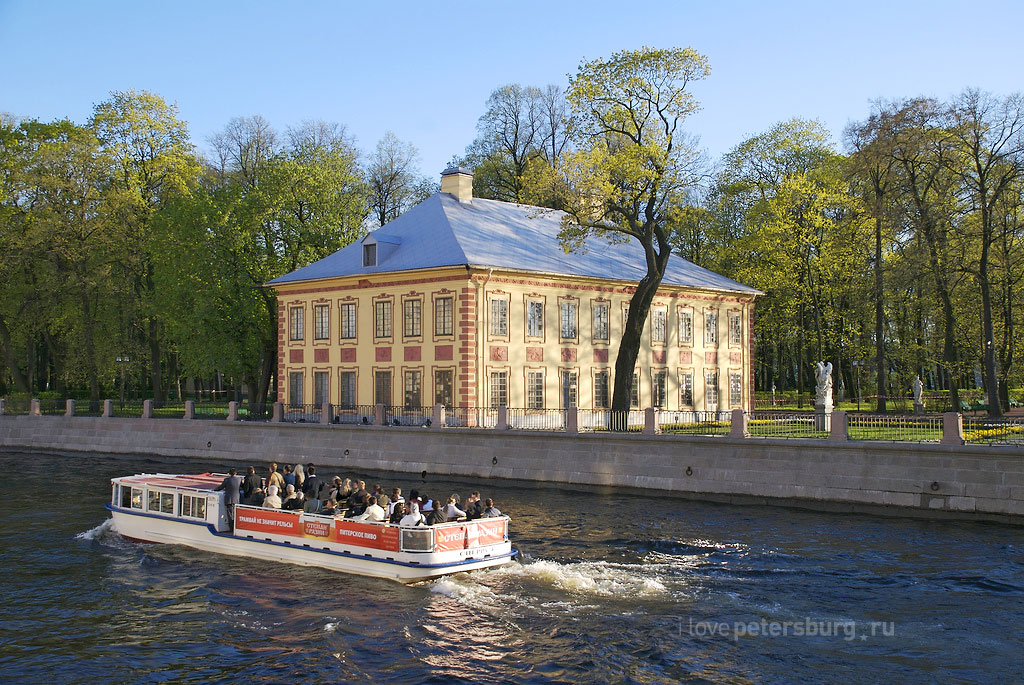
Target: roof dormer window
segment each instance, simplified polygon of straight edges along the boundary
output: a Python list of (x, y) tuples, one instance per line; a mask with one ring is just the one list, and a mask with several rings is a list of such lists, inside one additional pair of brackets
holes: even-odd
[(372, 267), (377, 266), (377, 243), (364, 243), (363, 248), (363, 267)]

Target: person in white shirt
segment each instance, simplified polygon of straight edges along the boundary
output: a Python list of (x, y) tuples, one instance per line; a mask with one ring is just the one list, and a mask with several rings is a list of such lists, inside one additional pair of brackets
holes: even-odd
[(282, 505), (282, 501), (278, 493), (278, 485), (270, 485), (267, 491), (267, 495), (264, 499), (262, 507), (267, 508), (281, 509)]
[(412, 502), (409, 505), (408, 514), (400, 520), (399, 525), (402, 526), (410, 526), (425, 525), (426, 523), (425, 517), (419, 512), (418, 503)]
[(451, 520), (466, 516), (466, 512), (459, 508), (459, 498), (457, 494), (453, 494), (449, 497), (445, 508), (447, 519)]
[(364, 512), (358, 516), (355, 517), (351, 520), (360, 521), (383, 522), (385, 519), (385, 512), (383, 508), (378, 505), (376, 497), (371, 496), (368, 501), (368, 504)]
[(395, 507), (398, 503), (404, 504), (405, 500), (402, 494), (401, 488), (395, 488), (393, 490), (390, 503), (387, 509), (387, 514), (389, 518), (393, 515)]

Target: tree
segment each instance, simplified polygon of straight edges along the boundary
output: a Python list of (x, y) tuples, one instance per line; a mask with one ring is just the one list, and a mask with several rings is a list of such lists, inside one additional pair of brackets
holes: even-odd
[(571, 108), (573, 129), (578, 151), (563, 155), (558, 167), (565, 213), (559, 238), (566, 250), (581, 249), (592, 236), (614, 242), (637, 240), (643, 248), (647, 272), (634, 289), (616, 360), (612, 410), (628, 411), (632, 378), (641, 344), (641, 335), (651, 304), (664, 275), (672, 247), (670, 237), (672, 213), (695, 183), (700, 155), (680, 126), (699, 106), (687, 88), (692, 81), (705, 78), (710, 72), (706, 58), (690, 48), (644, 49), (615, 53), (609, 58), (583, 62), (571, 80), (567, 96)]
[(957, 155), (949, 158), (951, 169), (961, 180), (966, 202), (976, 212), (980, 253), (975, 274), (981, 291), (984, 383), (988, 399), (989, 416), (1002, 416), (996, 358), (997, 353), (993, 317), (992, 275), (990, 271), (991, 253), (999, 237), (998, 205), (1017, 179), (1024, 176), (1024, 100), (1018, 93), (1001, 100), (977, 90), (969, 89), (956, 98), (948, 110), (948, 128), (954, 141)]
[(371, 209), (378, 226), (382, 226), (398, 217), (419, 200), (417, 185), (426, 179), (419, 179), (417, 167), (418, 151), (412, 144), (399, 140), (392, 131), (387, 131), (376, 147), (369, 160), (366, 176), (369, 187)]

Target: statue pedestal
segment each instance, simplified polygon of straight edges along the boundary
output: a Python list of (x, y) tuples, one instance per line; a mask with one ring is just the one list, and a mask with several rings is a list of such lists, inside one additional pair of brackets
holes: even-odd
[(914, 415), (924, 415), (924, 405), (922, 402), (918, 402), (914, 401)]
[(815, 402), (815, 431), (831, 432), (833, 405), (831, 402), (825, 403), (819, 403)]

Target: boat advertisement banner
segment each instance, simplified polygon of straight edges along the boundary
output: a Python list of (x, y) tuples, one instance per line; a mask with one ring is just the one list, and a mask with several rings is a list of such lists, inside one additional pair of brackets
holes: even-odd
[(244, 530), (293, 536), (300, 536), (299, 528), (300, 516), (293, 514), (271, 510), (255, 509), (239, 507), (236, 510), (236, 530)]
[(477, 521), (457, 526), (447, 526), (437, 529), (435, 536), (435, 551), (453, 551), (505, 542), (506, 535), (507, 519), (496, 519), (492, 521)]
[(338, 520), (335, 524), (336, 542), (395, 552), (399, 551), (399, 544), (400, 528), (393, 526), (385, 526)]

